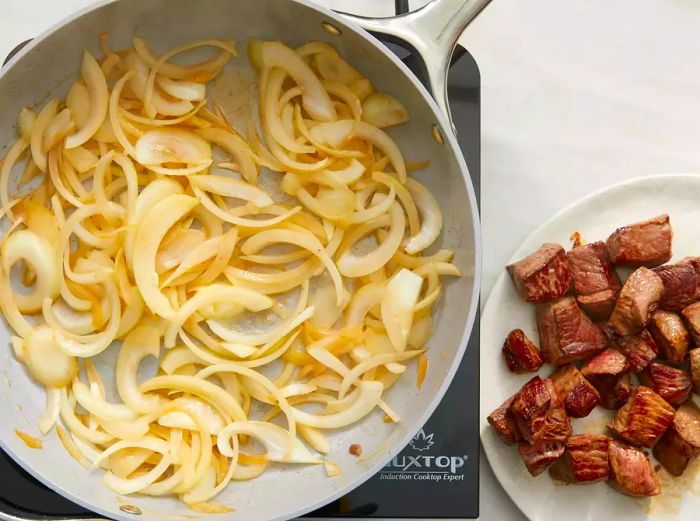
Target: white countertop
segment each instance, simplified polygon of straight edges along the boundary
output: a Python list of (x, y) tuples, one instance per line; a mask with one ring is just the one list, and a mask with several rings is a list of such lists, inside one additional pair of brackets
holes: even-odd
[[(461, 40), (480, 64), (482, 83), (482, 206), (484, 247), (483, 298), (487, 297), (498, 275), (522, 240), (553, 213), (591, 191), (631, 177), (668, 172), (700, 172), (700, 38), (696, 37), (700, 21), (700, 3), (687, 0), (610, 0), (602, 3), (588, 0), (495, 0), (467, 30)], [(92, 2), (88, 0), (0, 0), (0, 57), (4, 57), (15, 44), (32, 37), (73, 11)], [(497, 483), (482, 454), (481, 491), (481, 519), (487, 521), (521, 521), (525, 520)], [(392, 0), (317, 0), (332, 8), (378, 16), (393, 13)], [(482, 345), (482, 357), (498, 350), (499, 346)], [(425, 1), (411, 1), (413, 8)]]

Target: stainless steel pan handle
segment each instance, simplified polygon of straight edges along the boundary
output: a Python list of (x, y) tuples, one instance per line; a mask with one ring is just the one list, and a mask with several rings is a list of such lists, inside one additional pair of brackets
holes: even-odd
[(370, 18), (344, 13), (344, 16), (355, 22), (368, 32), (385, 36), (402, 44), (408, 44), (422, 58), (431, 91), (438, 105), (452, 123), (447, 92), (447, 75), (451, 57), (459, 37), (468, 24), (480, 13), (491, 0), (433, 0), (420, 9), (402, 15), (384, 18)]

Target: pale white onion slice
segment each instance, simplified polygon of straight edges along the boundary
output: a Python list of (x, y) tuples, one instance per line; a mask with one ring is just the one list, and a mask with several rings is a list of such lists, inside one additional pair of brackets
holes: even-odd
[(62, 420), (66, 426), (72, 433), (81, 438), (92, 443), (99, 444), (106, 444), (112, 441), (114, 437), (108, 433), (91, 429), (84, 425), (76, 416), (74, 411), (74, 407), (70, 402), (66, 388), (61, 388), (61, 398), (60, 415)]
[(155, 482), (160, 476), (164, 474), (172, 462), (169, 456), (163, 455), (157, 465), (144, 474), (131, 478), (120, 478), (109, 471), (103, 476), (102, 481), (107, 487), (118, 494), (127, 495), (139, 491)]
[(125, 258), (129, 267), (133, 272), (133, 245), (136, 234), (141, 222), (148, 212), (159, 202), (172, 195), (184, 193), (181, 185), (175, 181), (167, 178), (165, 179), (158, 179), (148, 184), (138, 195), (133, 209), (128, 216), (128, 227), (125, 243)]
[(314, 62), (320, 74), (323, 79), (337, 82), (348, 85), (363, 78), (363, 76), (342, 58), (339, 55), (332, 47), (329, 46), (321, 52), (316, 53), (314, 57)]
[(267, 247), (274, 244), (285, 243), (296, 245), (309, 251), (319, 258), (328, 271), (334, 283), (336, 291), (336, 302), (339, 306), (343, 300), (343, 296), (345, 291), (341, 277), (337, 267), (319, 241), (310, 233), (306, 231), (278, 230), (264, 230), (248, 239), (243, 245), (241, 250), (244, 255), (248, 255), (255, 254)]
[(397, 98), (390, 94), (381, 92), (370, 94), (362, 101), (362, 120), (379, 128), (383, 128), (403, 123), (409, 121), (409, 115), (407, 109)]
[(403, 246), (406, 252), (413, 255), (424, 250), (434, 243), (441, 233), (443, 222), (442, 214), (438, 202), (429, 190), (420, 183), (412, 179), (407, 179), (406, 186), (414, 199), (421, 217), (421, 227), (419, 232), (404, 241)]
[(268, 297), (248, 289), (218, 284), (203, 288), (174, 313), (171, 318), (165, 334), (165, 347), (174, 347), (177, 333), (188, 318), (200, 308), (213, 303), (226, 302), (234, 302), (252, 311), (257, 312), (270, 308), (274, 302)]
[(165, 163), (180, 163), (205, 167), (212, 163), (212, 150), (207, 142), (196, 134), (185, 129), (163, 127), (150, 130), (144, 133), (137, 141), (135, 145), (135, 159), (141, 164), (148, 167), (161, 165)]
[(94, 168), (98, 161), (97, 155), (81, 146), (70, 149), (66, 149), (62, 151), (63, 156), (75, 169), (78, 173), (82, 174)]
[(197, 134), (204, 139), (220, 147), (234, 158), (239, 166), (241, 174), (246, 181), (253, 184), (257, 183), (258, 171), (253, 158), (251, 149), (247, 142), (236, 134), (212, 127), (198, 130)]
[(358, 364), (344, 376), (343, 381), (339, 390), (339, 396), (342, 398), (353, 385), (359, 385), (360, 387), (366, 382), (359, 380), (362, 374), (371, 369), (376, 367), (394, 362), (400, 362), (419, 355), (422, 351), (405, 351), (400, 353), (390, 353), (377, 355)]
[(48, 241), (28, 229), (17, 231), (6, 237), (2, 245), (2, 262), (5, 273), (9, 274), (13, 265), (20, 260), (24, 261), (36, 273), (36, 281), (30, 294), (20, 294), (13, 291), (13, 297), (17, 307), (23, 313), (34, 313), (41, 310), (44, 299), (48, 298), (52, 300), (58, 296), (60, 291), (60, 282), (55, 250)]
[(116, 404), (110, 403), (90, 391), (90, 389), (77, 378), (74, 378), (72, 386), (72, 390), (78, 403), (91, 414), (100, 419), (111, 421), (130, 421), (136, 419), (136, 413), (124, 404)]
[[(193, 190), (196, 196), (200, 199), (201, 205), (214, 215), (223, 221), (243, 227), (254, 228), (260, 228), (273, 226), (282, 222), (288, 219), (301, 210), (300, 206), (284, 211), (274, 217), (266, 219), (254, 219), (239, 217), (240, 214), (244, 215), (249, 214), (255, 211), (255, 207), (251, 208), (246, 205), (233, 209), (226, 210), (217, 205), (203, 190), (193, 185)], [(272, 206), (263, 210), (263, 214), (272, 210)], [(237, 210), (243, 210), (241, 213)]]
[(297, 428), (299, 435), (316, 451), (323, 454), (328, 454), (331, 449), (329, 440), (323, 432), (307, 425), (299, 424)]
[(303, 105), (307, 112), (315, 119), (322, 121), (333, 121), (337, 117), (335, 109), (330, 97), (313, 71), (296, 52), (281, 42), (263, 42), (262, 57), (263, 63), (268, 67), (279, 67), (292, 77), (297, 84), (301, 86), (304, 91), (303, 98)]
[(344, 143), (350, 139), (354, 131), (354, 127), (353, 120), (347, 120), (319, 123), (310, 129), (310, 136), (316, 141), (326, 146), (334, 148), (340, 148)]
[(74, 130), (75, 124), (71, 117), (70, 109), (66, 108), (56, 114), (48, 124), (44, 132), (42, 148), (46, 152), (52, 149), (70, 133)]
[(43, 140), (46, 127), (56, 114), (60, 101), (56, 98), (51, 98), (39, 113), (32, 127), (30, 146), (33, 160), (42, 172), (47, 172), (47, 155), (43, 148)]
[(162, 282), (161, 287), (167, 287), (180, 276), (198, 268), (205, 263), (217, 255), (222, 237), (214, 237), (203, 242), (188, 252), (177, 266), (177, 268)]
[(229, 425), (220, 432), (217, 438), (217, 446), (222, 454), (229, 456), (233, 456), (233, 451), (230, 445), (231, 438), (240, 434), (251, 436), (263, 444), (266, 450), (265, 456), (271, 461), (300, 464), (317, 464), (323, 462), (320, 458), (310, 453), (298, 439), (294, 438), (290, 447), (290, 433), (283, 428), (268, 422), (248, 421), (246, 422), (236, 422)]
[(226, 424), (221, 415), (209, 404), (199, 398), (189, 397), (183, 397), (178, 400), (181, 407), (191, 413), (191, 415), (179, 410), (168, 412), (159, 417), (158, 423), (163, 426), (172, 428), (197, 431), (197, 424), (192, 420), (192, 415), (198, 416), (201, 421), (205, 423), (210, 434), (215, 436), (219, 434)]
[(328, 93), (343, 101), (350, 109), (355, 120), (360, 120), (362, 116), (363, 108), (360, 100), (351, 88), (346, 84), (336, 81), (326, 80), (321, 82)]
[[(110, 317), (107, 325), (102, 332), (94, 335), (87, 335), (83, 336), (71, 334), (64, 330), (59, 329), (55, 330), (56, 342), (59, 348), (65, 353), (72, 356), (85, 357), (95, 356), (108, 348), (116, 337), (119, 325), (121, 312), (121, 305), (118, 293), (113, 282), (108, 281), (105, 285), (107, 295), (106, 297), (110, 303)], [(43, 314), (46, 320), (51, 314), (51, 303), (49, 299), (45, 299), (43, 309)]]
[(69, 384), (77, 374), (79, 370), (79, 366), (75, 357), (67, 355), (57, 347), (53, 331), (50, 327), (44, 325), (34, 328), (24, 341), (24, 361), (31, 375), (38, 381), (47, 387), (60, 388)]
[(200, 101), (205, 99), (206, 95), (206, 85), (204, 84), (191, 81), (181, 80), (174, 80), (160, 74), (157, 79), (158, 85), (168, 94), (176, 98), (189, 101)]
[(354, 401), (346, 408), (342, 411), (324, 415), (317, 415), (306, 412), (292, 406), (294, 418), (300, 424), (306, 425), (320, 429), (332, 429), (344, 427), (353, 424), (366, 416), (379, 404), (384, 387), (382, 383), (375, 381), (358, 381), (359, 391)]
[(226, 64), (232, 56), (238, 56), (234, 42), (226, 42), (218, 40), (201, 40), (188, 43), (174, 49), (165, 54), (166, 59), (186, 50), (200, 46), (214, 46), (223, 49), (216, 57), (201, 63), (186, 65), (180, 65), (162, 62), (162, 58), (157, 58), (153, 53), (144, 39), (136, 37), (133, 40), (134, 47), (140, 58), (153, 68), (159, 63), (158, 73), (170, 78), (179, 79), (183, 79), (193, 75), (199, 72), (206, 72), (212, 75)]
[(60, 412), (61, 395), (60, 390), (56, 388), (47, 387), (45, 388), (46, 398), (46, 405), (44, 411), (39, 419), (38, 424), (40, 431), (44, 434), (48, 433), (53, 427), (59, 418)]
[[(294, 130), (293, 126), (285, 125), (280, 118), (279, 112), (284, 112), (285, 109), (293, 110), (291, 104), (282, 104), (280, 97), (282, 86), (287, 76), (286, 72), (278, 68), (274, 68), (270, 73), (267, 83), (264, 90), (264, 104), (261, 108), (261, 113), (265, 119), (265, 127), (270, 139), (274, 139), (281, 146), (293, 153), (306, 154), (312, 154), (317, 151), (314, 147), (297, 142), (294, 137)], [(297, 87), (301, 92), (303, 95), (303, 89)], [(287, 119), (290, 114), (287, 110)]]
[(139, 228), (134, 241), (133, 266), (135, 280), (144, 301), (151, 311), (167, 319), (172, 318), (175, 314), (175, 310), (167, 298), (159, 289), (159, 282), (155, 267), (157, 251), (162, 240), (168, 230), (178, 221), (192, 210), (198, 203), (198, 199), (182, 194), (176, 194), (167, 197), (159, 202), (146, 213)]
[(398, 176), (399, 180), (405, 184), (407, 177), (405, 162), (398, 146), (394, 140), (385, 132), (377, 127), (363, 121), (355, 121), (353, 125), (353, 138), (357, 138), (365, 140), (371, 143), (382, 151), (388, 158)]
[(109, 93), (105, 77), (99, 65), (92, 55), (87, 50), (84, 53), (81, 72), (82, 78), (86, 85), (90, 96), (90, 113), (84, 125), (75, 133), (67, 137), (65, 141), (65, 148), (69, 149), (77, 147), (83, 144), (91, 138), (98, 130), (102, 124), (107, 114), (109, 99)]
[(363, 255), (355, 255), (352, 251), (352, 245), (368, 233), (382, 226), (385, 222), (384, 216), (368, 222), (357, 229), (356, 233), (350, 234), (343, 240), (348, 243), (341, 247), (342, 252), (337, 262), (338, 270), (346, 277), (359, 277), (368, 275), (376, 271), (387, 263), (398, 249), (404, 234), (405, 218), (403, 211), (398, 203), (393, 202), (390, 212), (390, 231), (382, 243), (372, 251)]
[(13, 145), (8, 152), (0, 166), (0, 203), (2, 206), (2, 211), (3, 215), (7, 215), (11, 220), (15, 219), (9, 199), (8, 190), (8, 185), (13, 168), (30, 143), (24, 138), (19, 138)]
[(205, 364), (203, 360), (184, 346), (180, 346), (169, 349), (160, 360), (160, 368), (167, 374), (174, 374), (179, 369), (184, 366), (194, 364), (201, 365)]
[(208, 192), (215, 193), (223, 196), (235, 198), (247, 201), (259, 208), (263, 208), (274, 203), (272, 198), (262, 189), (254, 185), (227, 176), (211, 175), (192, 176), (189, 180), (191, 185), (199, 188)]
[(396, 351), (401, 352), (405, 350), (409, 334), (413, 323), (414, 309), (418, 301), (423, 283), (422, 277), (403, 267), (389, 282), (381, 301), (381, 311), (382, 321)]
[(166, 376), (157, 376), (143, 383), (139, 389), (143, 392), (147, 392), (162, 389), (170, 389), (191, 394), (198, 396), (213, 405), (222, 412), (237, 421), (246, 421), (246, 416), (241, 407), (224, 389), (202, 378), (180, 375), (168, 375)]
[(131, 331), (124, 340), (119, 351), (115, 369), (117, 392), (128, 408), (138, 413), (148, 413), (157, 409), (160, 403), (159, 397), (152, 395), (144, 395), (138, 388), (137, 374), (140, 363), (145, 358), (150, 356), (158, 359), (160, 351), (160, 331), (154, 327), (142, 326)]

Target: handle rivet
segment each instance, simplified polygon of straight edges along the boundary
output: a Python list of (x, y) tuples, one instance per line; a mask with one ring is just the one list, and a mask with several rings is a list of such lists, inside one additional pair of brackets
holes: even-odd
[(442, 133), (436, 124), (432, 124), (431, 129), (431, 133), (433, 138), (436, 142), (440, 144), (444, 144), (444, 138)]
[(321, 22), (321, 27), (328, 33), (334, 35), (341, 35), (342, 31), (336, 26), (328, 22), (323, 21), (325, 22)]
[(142, 515), (142, 513), (141, 509), (133, 505), (127, 504), (120, 506), (120, 510), (127, 513), (137, 515)]

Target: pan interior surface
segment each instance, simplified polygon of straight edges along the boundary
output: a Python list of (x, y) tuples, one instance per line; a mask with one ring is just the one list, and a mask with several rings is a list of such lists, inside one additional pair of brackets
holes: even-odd
[[(41, 105), (52, 95), (64, 96), (69, 86), (78, 76), (83, 49), (99, 54), (98, 35), (109, 31), (111, 48), (128, 47), (133, 36), (143, 36), (157, 53), (190, 40), (218, 38), (237, 41), (240, 57), (231, 60), (211, 91), (210, 99), (221, 104), (235, 126), (245, 129), (258, 106), (254, 72), (247, 63), (245, 48), (249, 38), (280, 40), (295, 46), (317, 39), (335, 46), (344, 58), (382, 90), (396, 95), (409, 109), (410, 122), (390, 130), (408, 161), (430, 160), (430, 167), (414, 176), (430, 189), (442, 207), (445, 222), (440, 245), (456, 251), (455, 264), (465, 276), (447, 281), (445, 294), (436, 308), (434, 333), (429, 345), (430, 368), (421, 391), (417, 389), (414, 363), (383, 398), (400, 416), (400, 424), (385, 423), (380, 409), (352, 428), (329, 432), (332, 451), (328, 459), (342, 467), (341, 475), (329, 479), (323, 466), (275, 466), (253, 481), (233, 483), (212, 501), (235, 510), (231, 515), (248, 521), (286, 519), (319, 507), (367, 479), (395, 454), (427, 419), (445, 391), (459, 363), (470, 332), (476, 308), (479, 249), (476, 204), (464, 161), (450, 132), (414, 78), (408, 77), (395, 58), (334, 15), (304, 4), (285, 0), (234, 1), (230, 0), (120, 0), (89, 9), (33, 43), (4, 69), (0, 78), (0, 157), (16, 137), (15, 117), (23, 106)], [(43, 438), (43, 449), (30, 449), (15, 435), (15, 429), (37, 436), (37, 420), (44, 409), (44, 393), (11, 354), (8, 328), (0, 328), (0, 384), (0, 401), (3, 405), (0, 427), (0, 446), (37, 478), (71, 500), (116, 520), (135, 517), (119, 508), (125, 504), (136, 505), (149, 520), (161, 521), (202, 516), (171, 497), (118, 496), (100, 483), (102, 470), (85, 470), (66, 453), (53, 431)], [(441, 145), (430, 136), (433, 123), (441, 127), (446, 143)], [(341, 35), (329, 34), (321, 25), (328, 20), (341, 30)], [(348, 454), (351, 443), (363, 446), (361, 459)], [(108, 352), (101, 360), (107, 365), (116, 357)]]

